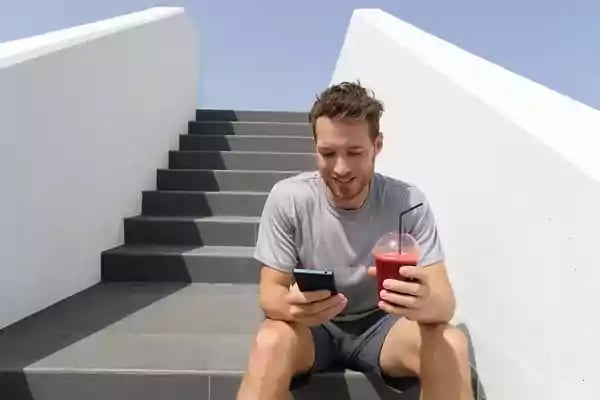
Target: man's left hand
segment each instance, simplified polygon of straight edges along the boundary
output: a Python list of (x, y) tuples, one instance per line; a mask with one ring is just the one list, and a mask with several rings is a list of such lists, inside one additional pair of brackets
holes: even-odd
[[(389, 314), (405, 317), (410, 320), (422, 323), (436, 323), (447, 322), (446, 312), (446, 308), (444, 304), (440, 304), (440, 296), (433, 296), (429, 277), (425, 269), (421, 267), (409, 266), (404, 266), (400, 268), (400, 274), (407, 280), (386, 279), (383, 283), (384, 288), (380, 296), (383, 301), (379, 301), (378, 307)], [(368, 271), (369, 275), (376, 277), (376, 267), (369, 267)]]

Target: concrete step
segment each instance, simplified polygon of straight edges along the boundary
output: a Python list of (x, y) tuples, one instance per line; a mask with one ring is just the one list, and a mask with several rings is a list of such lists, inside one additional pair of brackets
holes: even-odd
[(305, 171), (316, 169), (316, 159), (315, 154), (309, 153), (282, 153), (260, 152), (216, 151), (169, 151), (169, 168), (174, 169), (205, 169), (228, 170), (256, 170)]
[(135, 245), (129, 244), (106, 251), (102, 253), (102, 281), (169, 281), (222, 283), (258, 283), (260, 264), (253, 257), (255, 247), (245, 246), (207, 246), (199, 247), (187, 245)]
[[(263, 317), (258, 305), (258, 289), (256, 285), (149, 283), (110, 283), (99, 284), (3, 330), (0, 339), (0, 392), (4, 400), (128, 400), (137, 398), (147, 400), (234, 400), (256, 329)], [(374, 378), (372, 382), (359, 372), (316, 374), (309, 385), (289, 397), (298, 400), (329, 398), (346, 400), (371, 399), (395, 399), (416, 400), (415, 386), (401, 395)]]
[(268, 135), (312, 137), (312, 133), (311, 126), (307, 123), (277, 122), (252, 122), (230, 121), (189, 121), (188, 126), (188, 134), (219, 134), (242, 135)]
[(283, 179), (296, 175), (302, 171), (266, 171), (226, 170), (200, 170), (194, 169), (184, 170), (180, 169), (176, 170), (163, 169), (157, 171), (157, 186), (158, 190), (175, 190), (228, 191), (232, 190), (243, 191), (252, 191), (269, 192), (275, 183)]
[(226, 216), (190, 217), (158, 216), (147, 216), (143, 215), (124, 219), (125, 244), (174, 244), (204, 246), (255, 246), (259, 221), (259, 217)]
[(265, 111), (243, 110), (229, 110), (207, 109), (200, 109), (196, 111), (196, 121), (236, 121), (259, 122), (301, 122), (305, 123), (309, 121), (308, 113), (304, 112), (278, 111)]
[(142, 197), (142, 214), (153, 216), (213, 216), (222, 215), (245, 216), (260, 216), (268, 194), (267, 192), (236, 191), (221, 191), (217, 192), (201, 191), (144, 191)]
[(315, 151), (315, 145), (312, 137), (285, 136), (261, 135), (191, 135), (180, 135), (179, 140), (179, 150), (205, 150), (228, 151), (253, 151), (276, 152), (289, 152), (310, 153)]

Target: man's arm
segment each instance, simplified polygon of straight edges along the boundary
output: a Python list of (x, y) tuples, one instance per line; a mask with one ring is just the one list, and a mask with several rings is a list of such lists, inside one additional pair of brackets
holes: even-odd
[(456, 304), (454, 293), (449, 277), (445, 261), (445, 256), (432, 208), (424, 193), (416, 187), (412, 187), (411, 196), (413, 204), (421, 202), (425, 205), (412, 214), (413, 222), (410, 232), (417, 241), (421, 251), (421, 256), (419, 264), (420, 270), (407, 268), (408, 271), (413, 272), (412, 276), (426, 286), (428, 291), (427, 302), (429, 306), (426, 319), (449, 321), (454, 315)]
[(263, 265), (261, 269), (260, 277), (259, 296), (260, 306), (267, 317), (273, 319), (278, 320), (291, 321), (292, 317), (289, 312), (289, 308), (287, 305), (286, 297), (289, 293), (289, 288), (293, 281), (291, 274)]
[(427, 266), (421, 270), (427, 275), (426, 279), (429, 285), (430, 297), (435, 304), (439, 304), (439, 307), (434, 308), (437, 315), (431, 317), (432, 319), (446, 321), (450, 321), (454, 315), (456, 306), (456, 301), (454, 292), (447, 272), (447, 268), (444, 261)]
[(254, 258), (262, 264), (260, 282), (259, 303), (268, 318), (279, 320), (292, 321), (308, 325), (312, 325), (324, 322), (341, 312), (347, 301), (343, 295), (332, 296), (328, 291), (300, 292), (296, 284), (292, 285), (294, 268), (299, 262), (297, 250), (294, 212), (291, 205), (290, 189), (282, 188), (281, 184), (276, 184), (272, 189), (265, 203), (258, 232)]
[(300, 292), (296, 284), (290, 286), (292, 282), (291, 274), (274, 269), (263, 265), (261, 272), (260, 291), (260, 304), (267, 317), (271, 319), (294, 322), (309, 326), (314, 326), (329, 320), (342, 311), (347, 306), (347, 299), (341, 294), (332, 296), (330, 292), (325, 290), (306, 292)]
[[(385, 290), (382, 295), (383, 303), (379, 305), (384, 311), (424, 323), (435, 323), (450, 322), (455, 312), (456, 304), (454, 292), (450, 282), (445, 261), (445, 256), (438, 233), (433, 212), (424, 194), (417, 187), (412, 187), (410, 193), (410, 204), (417, 204), (422, 201), (423, 205), (407, 217), (410, 222), (408, 231), (417, 241), (420, 251), (420, 258), (417, 266), (406, 266), (401, 268), (400, 273), (409, 280), (388, 280), (383, 284)], [(376, 276), (376, 269), (372, 268), (368, 271), (371, 275)]]
[(273, 319), (290, 320), (291, 316), (286, 308), (286, 297), (293, 279), (292, 271), (299, 261), (295, 241), (295, 226), (291, 204), (293, 200), (290, 189), (282, 188), (282, 183), (280, 182), (273, 186), (263, 208), (256, 242), (254, 258), (261, 263), (260, 280), (260, 290), (259, 299), (260, 305), (267, 317)]

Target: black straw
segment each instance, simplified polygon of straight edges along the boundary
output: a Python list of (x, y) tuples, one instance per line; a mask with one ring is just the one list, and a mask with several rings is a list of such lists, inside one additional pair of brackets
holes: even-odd
[(401, 255), (402, 252), (402, 243), (401, 238), (403, 227), (403, 219), (404, 215), (414, 210), (423, 205), (423, 202), (420, 203), (400, 213), (398, 223), (398, 233), (399, 241), (398, 246), (399, 244), (398, 250)]

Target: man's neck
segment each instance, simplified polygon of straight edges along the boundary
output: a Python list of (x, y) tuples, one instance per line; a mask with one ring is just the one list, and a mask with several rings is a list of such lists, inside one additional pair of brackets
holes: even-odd
[(331, 203), (337, 208), (350, 211), (359, 209), (363, 207), (368, 199), (372, 182), (372, 178), (367, 186), (366, 185), (360, 193), (354, 198), (343, 204), (339, 204), (335, 201), (333, 196), (329, 188), (327, 186), (327, 194)]

